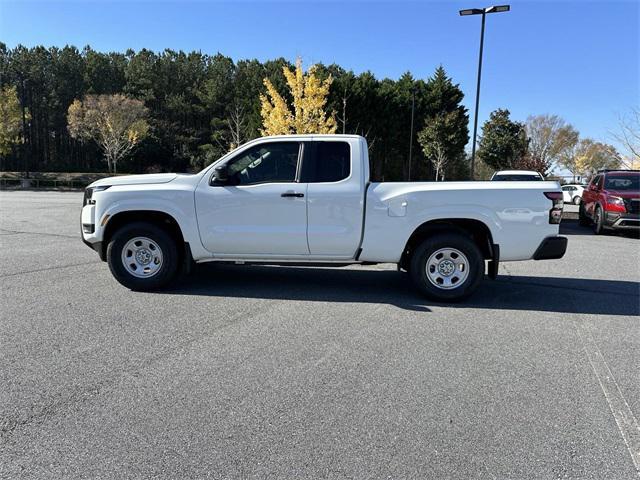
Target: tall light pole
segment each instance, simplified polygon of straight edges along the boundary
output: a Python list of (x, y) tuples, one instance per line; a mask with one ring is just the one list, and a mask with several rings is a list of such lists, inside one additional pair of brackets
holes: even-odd
[(486, 14), (495, 13), (506, 12), (510, 10), (510, 5), (501, 5), (477, 9), (477, 8), (461, 10), (459, 12), (460, 16), (478, 15), (482, 15), (480, 44), (478, 69), (476, 97), (474, 117), (474, 124), (472, 150), (471, 167), (471, 179), (474, 179), (475, 155), (476, 148), (477, 128), (478, 114), (480, 90), (483, 50), (485, 23)]

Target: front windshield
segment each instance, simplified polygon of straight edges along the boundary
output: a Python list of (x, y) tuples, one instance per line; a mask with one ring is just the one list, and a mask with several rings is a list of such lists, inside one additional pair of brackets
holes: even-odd
[(494, 181), (542, 181), (541, 177), (538, 175), (514, 174), (499, 174), (501, 175), (496, 175), (491, 179)]
[(610, 176), (606, 177), (605, 185), (605, 189), (611, 190), (622, 191), (635, 191), (640, 190), (640, 174), (636, 174), (634, 175), (620, 175)]

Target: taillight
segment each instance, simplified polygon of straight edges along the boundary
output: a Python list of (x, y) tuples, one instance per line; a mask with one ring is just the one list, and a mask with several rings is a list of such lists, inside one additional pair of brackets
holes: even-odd
[(549, 212), (549, 224), (560, 224), (562, 217), (563, 205), (564, 205), (562, 192), (544, 192), (544, 195), (553, 202), (551, 210)]

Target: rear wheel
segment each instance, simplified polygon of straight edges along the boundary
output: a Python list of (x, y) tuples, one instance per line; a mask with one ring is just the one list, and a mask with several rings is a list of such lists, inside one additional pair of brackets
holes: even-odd
[(146, 291), (161, 288), (170, 282), (175, 276), (178, 270), (178, 254), (175, 242), (167, 232), (153, 224), (142, 222), (136, 222), (121, 228), (114, 234), (107, 248), (107, 259), (111, 272), (119, 283), (133, 290)]
[(579, 205), (581, 202), (581, 197), (579, 196), (575, 196), (572, 201), (573, 204), (575, 205)]
[(411, 259), (410, 274), (415, 285), (422, 293), (431, 299), (446, 302), (452, 302), (461, 300), (472, 294), (479, 287), (484, 275), (484, 261), (481, 253), (476, 244), (469, 238), (462, 234), (452, 233), (435, 235), (425, 240), (415, 251)]

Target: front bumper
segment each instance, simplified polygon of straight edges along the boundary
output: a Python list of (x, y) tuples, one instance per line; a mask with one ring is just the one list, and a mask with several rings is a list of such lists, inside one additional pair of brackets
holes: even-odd
[(102, 247), (102, 242), (99, 242), (91, 243), (84, 239), (84, 238), (81, 233), (83, 243), (89, 247), (90, 248), (97, 252), (101, 260), (104, 261), (106, 260), (105, 255), (104, 249)]
[(95, 205), (84, 205), (81, 212), (80, 225), (80, 233), (83, 243), (98, 253), (100, 258), (104, 261), (105, 252), (102, 246), (102, 242), (96, 237), (95, 212)]
[(543, 240), (534, 254), (533, 259), (535, 260), (558, 259), (563, 257), (567, 249), (568, 239), (562, 236), (554, 236), (552, 237), (548, 237)]
[(611, 212), (606, 212), (605, 221), (605, 226), (610, 228), (617, 229), (640, 229), (640, 214), (625, 213)]

